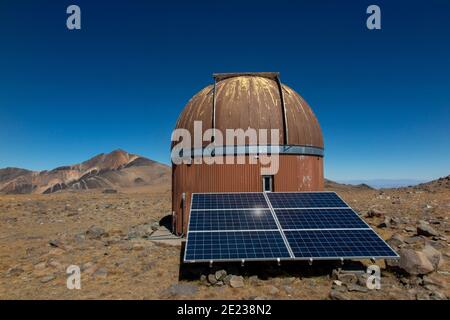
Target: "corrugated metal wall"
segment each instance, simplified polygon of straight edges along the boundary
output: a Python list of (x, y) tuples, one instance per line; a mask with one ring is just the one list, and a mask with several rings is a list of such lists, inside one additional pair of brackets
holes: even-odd
[[(249, 164), (248, 156), (246, 156), (245, 163), (241, 165), (237, 164), (218, 164), (210, 165), (204, 164), (180, 165), (172, 167), (172, 208), (175, 213), (174, 218), (177, 233), (186, 232), (187, 228), (191, 196), (192, 193), (205, 192), (262, 192), (262, 187), (261, 168), (261, 164)], [(315, 156), (287, 155), (279, 155), (279, 171), (274, 177), (274, 191), (278, 192), (283, 191), (320, 191), (324, 189), (323, 158)], [(182, 197), (183, 191), (186, 195), (186, 201), (182, 209)]]

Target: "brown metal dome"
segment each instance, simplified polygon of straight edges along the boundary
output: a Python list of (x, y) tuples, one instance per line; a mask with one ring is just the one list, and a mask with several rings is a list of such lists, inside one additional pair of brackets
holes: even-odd
[(193, 136), (194, 121), (202, 121), (203, 131), (215, 127), (223, 132), (227, 129), (247, 128), (262, 129), (278, 129), (280, 133), (279, 144), (323, 148), (323, 137), (318, 121), (308, 104), (300, 95), (286, 85), (280, 83), (277, 73), (241, 73), (237, 74), (214, 74), (215, 83), (206, 87), (192, 97), (182, 112), (175, 127), (189, 130)]

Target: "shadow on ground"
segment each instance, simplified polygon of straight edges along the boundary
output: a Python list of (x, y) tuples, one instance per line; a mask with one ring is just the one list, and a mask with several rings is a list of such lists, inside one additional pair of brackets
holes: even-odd
[(365, 268), (361, 262), (357, 261), (346, 261), (343, 263), (335, 261), (316, 261), (311, 265), (306, 261), (282, 261), (279, 266), (276, 261), (253, 261), (245, 262), (243, 267), (241, 263), (231, 262), (221, 262), (213, 263), (212, 267), (207, 263), (183, 263), (183, 259), (185, 244), (183, 241), (180, 253), (180, 259), (179, 280), (191, 281), (195, 280), (199, 280), (201, 275), (207, 275), (222, 269), (226, 270), (228, 274), (239, 275), (246, 277), (257, 275), (259, 279), (264, 280), (276, 277), (294, 277), (305, 278), (331, 275), (333, 269), (356, 270), (364, 272)]

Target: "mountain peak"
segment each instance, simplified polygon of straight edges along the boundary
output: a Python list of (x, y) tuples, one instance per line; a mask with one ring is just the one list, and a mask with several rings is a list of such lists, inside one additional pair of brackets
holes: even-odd
[(167, 182), (170, 176), (170, 168), (167, 166), (137, 155), (129, 153), (122, 149), (116, 149), (109, 153), (101, 153), (81, 163), (67, 166), (61, 166), (49, 171), (34, 172), (23, 169), (12, 168), (0, 169), (0, 193), (51, 193), (65, 189), (121, 188), (154, 184), (162, 181)]

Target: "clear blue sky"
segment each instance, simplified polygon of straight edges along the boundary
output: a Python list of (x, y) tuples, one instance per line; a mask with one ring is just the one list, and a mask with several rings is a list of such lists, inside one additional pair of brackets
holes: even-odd
[[(325, 140), (325, 174), (332, 179), (416, 178), (427, 179), (450, 174), (450, 0), (409, 1), (219, 1), (63, 1), (10, 1), (0, 2), (0, 167), (12, 166), (40, 170), (82, 161), (98, 153), (120, 148), (169, 164), (170, 135), (178, 115), (191, 96), (210, 82), (212, 72), (257, 71), (279, 71), (283, 82), (297, 90), (311, 105), (322, 126)], [(367, 5), (376, 3), (382, 8), (382, 31), (368, 31), (365, 26)], [(82, 31), (66, 30), (66, 6), (78, 4), (82, 11)]]

